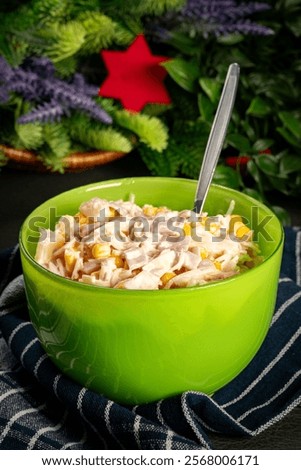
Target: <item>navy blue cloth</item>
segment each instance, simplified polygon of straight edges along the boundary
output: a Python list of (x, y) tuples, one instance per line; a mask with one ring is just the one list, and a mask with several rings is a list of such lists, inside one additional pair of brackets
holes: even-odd
[(226, 436), (238, 436), (251, 437), (257, 435), (280, 420), (301, 402), (301, 230), (288, 228), (286, 232), (286, 239), (275, 313), (267, 337), (254, 359), (233, 381), (210, 397), (202, 393), (190, 391), (177, 396), (154, 403), (131, 407), (123, 406), (82, 387), (65, 376), (54, 366), (42, 348), (29, 319), (24, 292), (18, 249), (6, 250), (0, 254), (0, 284), (2, 292), (0, 299), (0, 367), (2, 362), (0, 373), (0, 449), (209, 449), (213, 447), (209, 437), (213, 433), (220, 433)]

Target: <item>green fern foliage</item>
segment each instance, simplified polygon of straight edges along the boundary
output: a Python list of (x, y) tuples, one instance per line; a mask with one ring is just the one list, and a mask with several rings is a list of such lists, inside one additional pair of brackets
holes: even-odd
[[(6, 13), (0, 13), (0, 22), (1, 26), (0, 33), (0, 54), (4, 56), (13, 66), (18, 66), (23, 60), (28, 52), (28, 42), (25, 40), (24, 35), (26, 31), (31, 29), (33, 24), (34, 19), (31, 14), (26, 15), (26, 9), (20, 7), (20, 13), (16, 14), (15, 12)], [(19, 31), (17, 36), (14, 31)]]
[(185, 2), (185, 0), (133, 0), (130, 2), (124, 2), (124, 0), (116, 0), (113, 2), (111, 1), (110, 3), (115, 3), (115, 9), (117, 5), (121, 11), (124, 10), (132, 12), (136, 15), (148, 15), (152, 14), (157, 15), (163, 14), (166, 10), (178, 8), (182, 6)]
[(61, 158), (67, 156), (70, 151), (71, 145), (71, 141), (68, 132), (67, 128), (61, 123), (48, 123), (43, 126), (43, 135), (45, 143), (47, 144), (51, 151), (56, 157)]
[(65, 17), (68, 15), (70, 8), (70, 0), (32, 0), (31, 4), (33, 15), (37, 18), (40, 23), (45, 24), (55, 21), (58, 21), (61, 17)]
[(207, 124), (199, 120), (195, 121), (179, 121), (177, 127), (178, 127), (175, 133), (177, 137), (175, 138), (178, 142), (179, 153), (181, 160), (181, 172), (187, 176), (195, 179), (198, 177), (201, 164), (205, 150), (206, 143), (208, 138), (210, 129)]
[(179, 175), (181, 164), (181, 158), (178, 154), (178, 146), (174, 139), (170, 138), (168, 145), (164, 153), (153, 150), (149, 147), (143, 144), (139, 146), (139, 152), (143, 161), (146, 165), (153, 175), (158, 176), (158, 175), (162, 176), (171, 177)]
[(59, 76), (64, 78), (65, 77), (67, 78), (76, 73), (77, 67), (77, 61), (75, 57), (71, 56), (64, 59), (57, 62), (56, 61), (55, 68), (57, 72), (58, 72)]
[(182, 120), (178, 127), (169, 139), (167, 147), (163, 154), (153, 150), (145, 146), (139, 146), (139, 151), (144, 162), (151, 171), (153, 175), (172, 176), (180, 176), (184, 175), (196, 179), (198, 176), (205, 149), (205, 144), (209, 131), (206, 125), (197, 120), (196, 122)]
[[(102, 49), (108, 47), (116, 38), (119, 27), (111, 18), (99, 12), (87, 12), (79, 15), (78, 20), (85, 29), (85, 39), (81, 47), (81, 52), (86, 53), (98, 53)], [(121, 34), (118, 35), (118, 42), (129, 43), (133, 39), (133, 35), (129, 31), (124, 29), (122, 40), (121, 38)]]
[(85, 28), (77, 21), (70, 21), (69, 23), (63, 24), (57, 22), (52, 24), (47, 29), (39, 30), (39, 36), (45, 39), (48, 43), (45, 49), (47, 56), (55, 63), (56, 63), (72, 56), (78, 52), (84, 43), (86, 32)]
[(47, 167), (53, 171), (64, 173), (64, 159), (71, 151), (71, 140), (70, 135), (66, 126), (64, 126), (64, 123), (49, 123), (43, 125), (43, 131), (44, 143), (38, 150), (38, 155), (41, 159), (46, 167)]
[(15, 124), (15, 130), (18, 137), (21, 145), (25, 148), (34, 150), (40, 147), (43, 143), (43, 130), (42, 125), (35, 123), (30, 123), (26, 124)]
[(100, 8), (100, 0), (68, 0), (70, 5), (71, 14), (74, 17), (83, 12), (92, 11), (98, 11)]
[(130, 140), (118, 130), (112, 128), (104, 127), (97, 123), (92, 122), (84, 116), (79, 114), (70, 119), (69, 124), (70, 125), (69, 129), (71, 137), (76, 141), (78, 141), (92, 149), (106, 150), (111, 151), (118, 151), (127, 153), (132, 150), (133, 146)]
[(118, 125), (125, 128), (130, 130), (139, 136), (141, 142), (142, 142), (149, 146), (150, 148), (159, 152), (163, 151), (167, 147), (168, 137), (168, 132), (166, 127), (161, 120), (155, 117), (151, 117), (146, 115), (134, 113), (124, 110), (120, 110), (115, 113), (115, 119)]

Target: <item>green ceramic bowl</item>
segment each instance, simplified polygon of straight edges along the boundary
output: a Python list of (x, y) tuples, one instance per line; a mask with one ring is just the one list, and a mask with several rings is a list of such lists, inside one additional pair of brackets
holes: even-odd
[(166, 205), (177, 210), (192, 208), (197, 182), (183, 179), (146, 177), (114, 180), (83, 186), (61, 194), (47, 201), (32, 212), (24, 222), (20, 235), (20, 246), (30, 317), (45, 350), (54, 363), (66, 374), (83, 385), (95, 390), (121, 403), (138, 404), (153, 401), (189, 390), (196, 390), (211, 394), (229, 382), (250, 362), (263, 341), (268, 330), (275, 303), (283, 243), (283, 230), (277, 218), (267, 207), (252, 198), (230, 189), (211, 185), (205, 209), (211, 215), (225, 212), (233, 198), (237, 204), (234, 212), (247, 218), (254, 231), (265, 260), (261, 265), (241, 275), (198, 287), (153, 291), (113, 289), (92, 286), (62, 278), (44, 269), (34, 261), (39, 226), (54, 228), (56, 216), (76, 213), (81, 202), (97, 196), (113, 200), (127, 197), (134, 192), (138, 204)]

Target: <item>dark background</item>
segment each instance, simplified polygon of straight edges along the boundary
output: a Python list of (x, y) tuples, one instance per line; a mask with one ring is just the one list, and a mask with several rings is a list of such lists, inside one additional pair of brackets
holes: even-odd
[[(149, 172), (136, 154), (132, 153), (117, 161), (92, 169), (75, 173), (55, 174), (21, 170), (15, 170), (5, 167), (0, 174), (0, 196), (1, 200), (0, 211), (1, 228), (0, 249), (15, 245), (18, 240), (18, 232), (23, 221), (32, 210), (44, 201), (57, 194), (75, 187), (103, 180), (117, 178), (149, 175)], [(301, 449), (301, 407), (298, 406), (278, 423), (259, 435), (250, 439), (240, 439), (221, 436), (211, 436), (216, 449), (222, 449), (226, 450), (235, 449)], [(293, 225), (301, 225), (301, 210), (300, 203), (295, 199), (291, 199), (279, 194), (272, 194), (270, 202), (286, 208), (291, 215)]]

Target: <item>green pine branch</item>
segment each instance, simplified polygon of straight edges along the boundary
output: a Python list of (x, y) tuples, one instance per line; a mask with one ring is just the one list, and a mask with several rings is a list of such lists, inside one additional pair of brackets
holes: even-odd
[(144, 145), (140, 145), (138, 149), (144, 162), (154, 175), (167, 176), (185, 176), (190, 178), (197, 179), (205, 149), (205, 145), (207, 140), (209, 131), (206, 125), (198, 121), (193, 122), (180, 120), (176, 124), (177, 131), (172, 134), (169, 139), (168, 145), (163, 154), (149, 148)]
[(167, 147), (168, 137), (168, 130), (164, 123), (156, 117), (152, 117), (142, 114), (134, 113), (124, 110), (116, 111), (114, 115), (116, 123), (121, 126), (132, 131), (139, 137), (140, 141), (144, 143), (152, 149), (161, 152)]
[(22, 147), (27, 149), (34, 150), (38, 149), (43, 143), (43, 132), (42, 125), (36, 123), (20, 124), (16, 123), (15, 128), (16, 133), (19, 139), (20, 139), (20, 143)]
[(118, 151), (127, 153), (132, 150), (133, 146), (129, 139), (119, 131), (111, 127), (105, 127), (96, 122), (93, 122), (85, 116), (79, 113), (68, 119), (70, 136), (76, 141), (78, 141), (92, 149), (106, 150), (111, 151)]
[(107, 0), (102, 2), (102, 6), (106, 11), (111, 12), (112, 10), (116, 11), (116, 10), (122, 13), (131, 13), (136, 16), (153, 15), (161, 15), (166, 11), (170, 9), (176, 9), (182, 7), (186, 0), (132, 0), (129, 2), (124, 2), (124, 0)]
[(31, 30), (34, 24), (35, 19), (32, 12), (28, 11), (26, 7), (22, 6), (16, 12), (14, 11), (7, 13), (0, 13), (0, 22), (1, 26), (0, 35), (0, 54), (4, 56), (13, 66), (19, 66), (28, 53), (29, 47), (28, 41), (24, 37), (27, 31)]
[(55, 68), (58, 73), (60, 77), (69, 77), (77, 72), (77, 58), (74, 56), (70, 56), (55, 63)]
[(168, 145), (164, 153), (152, 149), (144, 144), (139, 145), (138, 150), (141, 157), (144, 162), (148, 168), (154, 176), (162, 176), (171, 177), (176, 176), (179, 174), (182, 161), (182, 156), (179, 156), (178, 150), (178, 146), (174, 139), (170, 137)]
[(185, 0), (137, 0), (137, 6), (135, 11), (144, 15), (152, 14), (157, 15), (161, 15), (166, 11), (171, 9), (175, 9), (179, 8), (185, 4)]
[(39, 37), (44, 38), (46, 42), (45, 53), (54, 63), (56, 63), (73, 56), (81, 49), (85, 41), (86, 30), (80, 22), (76, 21), (71, 21), (65, 24), (62, 24), (58, 22), (51, 24), (48, 28), (44, 28), (39, 31), (38, 32)]
[(49, 123), (43, 125), (43, 135), (44, 141), (49, 147), (51, 151), (58, 159), (62, 159), (63, 157), (67, 156), (70, 151), (71, 146), (71, 142), (67, 128), (65, 127), (63, 123)]
[(72, 2), (69, 0), (32, 0), (28, 5), (28, 9), (31, 9), (32, 13), (39, 22), (40, 24), (44, 24), (60, 21), (61, 18), (65, 18), (69, 16), (71, 11), (72, 6)]
[(81, 53), (98, 53), (100, 49), (108, 48), (113, 41), (120, 44), (128, 44), (134, 39), (134, 35), (130, 31), (125, 28), (123, 28), (107, 16), (99, 12), (92, 11), (94, 12), (86, 12), (79, 15), (77, 19), (81, 24), (85, 30), (85, 38), (81, 48)]

